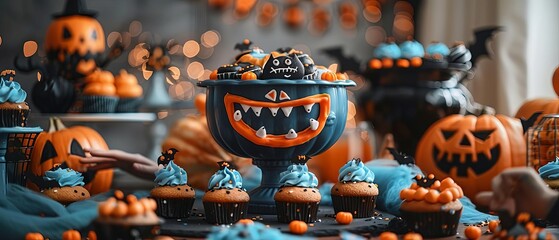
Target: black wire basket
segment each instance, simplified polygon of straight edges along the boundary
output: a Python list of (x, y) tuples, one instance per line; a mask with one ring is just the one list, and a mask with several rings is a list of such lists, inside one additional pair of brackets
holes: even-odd
[(559, 155), (559, 115), (555, 114), (550, 114), (542, 117), (538, 124), (528, 130), (528, 149), (527, 153), (528, 165), (537, 170), (542, 166), (556, 159)]

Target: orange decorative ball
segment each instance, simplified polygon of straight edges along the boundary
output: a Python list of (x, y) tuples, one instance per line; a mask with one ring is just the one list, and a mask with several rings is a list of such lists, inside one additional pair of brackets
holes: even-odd
[(247, 225), (250, 224), (254, 224), (254, 221), (250, 219), (240, 219), (238, 222), (238, 223)]
[(415, 58), (410, 59), (410, 65), (413, 67), (420, 67), (422, 64), (422, 59), (418, 57), (413, 57)]
[(75, 230), (68, 230), (64, 232), (62, 236), (62, 240), (81, 240), (81, 235), (79, 231)]
[(346, 212), (339, 212), (336, 214), (336, 218), (335, 218), (337, 223), (343, 225), (348, 225), (353, 221), (353, 217), (352, 213)]
[(44, 238), (42, 234), (41, 233), (31, 232), (32, 233), (27, 233), (25, 236), (25, 240), (43, 240)]
[(87, 236), (87, 240), (97, 240), (97, 236), (95, 231), (89, 231)]
[(394, 64), (393, 60), (389, 58), (386, 58), (382, 59), (382, 66), (385, 68), (392, 68)]
[(369, 61), (369, 67), (372, 69), (381, 69), (383, 64), (382, 63), (379, 59), (373, 59)]
[(289, 229), (291, 233), (301, 235), (306, 233), (308, 229), (307, 223), (297, 220), (293, 220), (295, 221), (291, 221), (289, 225)]
[(490, 221), (488, 225), (488, 229), (493, 233), (495, 233), (496, 232), (498, 227), (499, 227), (499, 221), (497, 220), (493, 220), (491, 221)]
[(391, 232), (384, 232), (379, 235), (379, 240), (398, 240), (398, 237), (395, 233)]
[(417, 233), (408, 233), (403, 236), (403, 240), (423, 240), (423, 238), (421, 234)]
[(408, 68), (410, 66), (410, 62), (406, 59), (399, 59), (397, 62), (397, 66), (403, 68)]
[(246, 72), (241, 75), (241, 80), (257, 80), (257, 75), (253, 72)]
[(480, 238), (482, 234), (481, 228), (480, 228), (476, 226), (468, 226), (464, 231), (464, 233), (467, 239), (474, 240), (476, 240)]

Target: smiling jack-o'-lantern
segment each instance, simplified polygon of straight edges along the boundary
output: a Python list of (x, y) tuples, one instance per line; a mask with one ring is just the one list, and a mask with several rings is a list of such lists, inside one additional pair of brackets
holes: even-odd
[(105, 35), (102, 27), (95, 17), (96, 12), (87, 10), (83, 0), (67, 0), (64, 12), (55, 16), (47, 31), (45, 42), (45, 47), (49, 60), (58, 62), (60, 67), (59, 71), (59, 75), (67, 79), (74, 80), (82, 77), (92, 72), (97, 68), (99, 60), (105, 50)]
[[(113, 175), (113, 169), (102, 170), (95, 172), (88, 172), (87, 165), (82, 164), (78, 161), (89, 153), (84, 152), (83, 148), (101, 149), (107, 150), (108, 146), (100, 134), (90, 128), (82, 126), (74, 126), (67, 129), (59, 118), (50, 118), (50, 131), (41, 133), (36, 139), (34, 150), (31, 157), (30, 172), (36, 176), (43, 176), (45, 172), (58, 165), (65, 163), (70, 168), (80, 172), (84, 175), (85, 188), (92, 194), (94, 194), (107, 191), (110, 187)], [(35, 190), (39, 190), (34, 182), (28, 181), (28, 187)]]
[(422, 170), (433, 174), (440, 179), (451, 177), (463, 188), (465, 195), (473, 199), (478, 192), (491, 190), (491, 179), (507, 168), (526, 165), (526, 147), (521, 122), (517, 119), (511, 118), (501, 115), (494, 116), (490, 115), (473, 116), (451, 115), (436, 122), (427, 130), (419, 142), (416, 154), (416, 163)]

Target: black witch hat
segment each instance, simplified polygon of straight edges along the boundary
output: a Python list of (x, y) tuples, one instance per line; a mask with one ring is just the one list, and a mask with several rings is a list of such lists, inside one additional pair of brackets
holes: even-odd
[(64, 12), (56, 14), (53, 15), (54, 18), (58, 18), (63, 17), (77, 15), (90, 17), (95, 18), (98, 12), (87, 9), (86, 5), (85, 0), (66, 0), (65, 9), (64, 7)]

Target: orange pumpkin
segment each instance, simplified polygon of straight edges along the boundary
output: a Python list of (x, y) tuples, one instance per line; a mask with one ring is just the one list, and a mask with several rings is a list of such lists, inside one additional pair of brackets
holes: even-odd
[(464, 233), (467, 239), (472, 240), (476, 240), (480, 238), (482, 234), (481, 228), (480, 228), (476, 226), (468, 226), (464, 231)]
[(493, 116), (489, 115), (473, 116), (451, 115), (434, 123), (424, 134), (419, 142), (416, 153), (416, 163), (423, 171), (433, 173), (439, 180), (450, 176), (463, 190), (465, 195), (473, 200), (478, 192), (491, 190), (491, 180), (505, 169), (512, 167), (526, 166), (526, 145), (520, 120), (500, 115)]
[(306, 233), (308, 229), (307, 223), (303, 221), (295, 220), (294, 220), (289, 223), (289, 229), (291, 233), (301, 235)]
[(241, 75), (241, 80), (255, 80), (257, 79), (257, 75), (253, 72), (249, 72), (251, 71), (247, 72), (246, 72)]
[(398, 240), (398, 237), (395, 233), (391, 232), (384, 232), (379, 235), (379, 240)]
[[(90, 154), (84, 152), (82, 148), (90, 148), (107, 150), (108, 146), (101, 135), (91, 128), (83, 126), (77, 126), (66, 128), (60, 119), (51, 117), (49, 131), (41, 133), (36, 139), (34, 150), (31, 157), (30, 171), (37, 176), (43, 176), (45, 172), (49, 170), (55, 166), (66, 162), (68, 167), (83, 173), (88, 169), (87, 165), (81, 164), (78, 160)], [(113, 169), (100, 170), (96, 172), (92, 180), (84, 186), (92, 195), (106, 191), (110, 188), (113, 176)], [(40, 189), (33, 183), (28, 180), (28, 187), (38, 191)]]
[(332, 82), (337, 80), (337, 77), (335, 73), (328, 71), (326, 72), (325, 72), (321, 75), (321, 79), (324, 80)]
[(64, 232), (62, 236), (62, 240), (81, 240), (81, 235), (79, 231), (75, 230), (68, 230)]
[(97, 240), (97, 235), (95, 231), (89, 231), (87, 236), (87, 240)]
[(44, 238), (44, 237), (41, 233), (33, 232), (31, 233), (27, 233), (25, 236), (25, 240), (43, 240)]
[[(544, 115), (551, 114), (555, 114), (559, 113), (559, 98), (552, 99), (554, 98), (539, 98), (537, 99), (525, 101), (521, 107), (520, 107), (515, 115), (516, 118), (523, 118), (527, 119), (535, 113), (541, 111), (542, 113), (534, 123), (535, 124), (539, 122)], [(559, 66), (555, 71), (552, 78), (552, 84), (555, 92), (559, 97)]]
[(423, 238), (421, 234), (417, 233), (408, 233), (403, 236), (403, 240), (423, 240)]
[(491, 221), (490, 221), (488, 225), (488, 229), (493, 233), (495, 233), (496, 232), (498, 227), (499, 227), (499, 221), (497, 220), (493, 220)]
[(102, 27), (95, 17), (95, 13), (82, 8), (86, 6), (80, 1), (67, 1), (65, 10), (62, 14), (55, 16), (47, 30), (45, 41), (45, 49), (50, 60), (59, 62), (63, 68), (60, 73), (64, 77), (68, 79), (73, 79), (86, 75), (96, 69), (97, 65), (96, 60), (105, 52), (105, 35)]
[(336, 215), (335, 219), (338, 224), (344, 225), (348, 225), (353, 221), (353, 217), (352, 213), (346, 212), (338, 212)]

